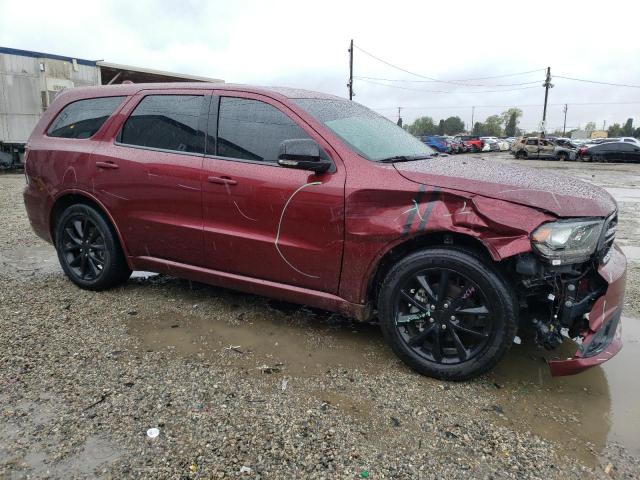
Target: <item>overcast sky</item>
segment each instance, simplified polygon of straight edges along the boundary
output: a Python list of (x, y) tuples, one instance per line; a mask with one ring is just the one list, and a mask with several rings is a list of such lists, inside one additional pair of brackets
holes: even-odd
[[(354, 76), (411, 82), (372, 81), (396, 86), (392, 88), (355, 79), (356, 100), (395, 120), (400, 105), (406, 122), (427, 114), (437, 120), (456, 114), (470, 124), (472, 105), (476, 105), (475, 121), (517, 105), (525, 112), (520, 126), (530, 130), (537, 128), (542, 116), (544, 67), (550, 66), (555, 75), (640, 86), (640, 1), (620, 2), (524, 2), (522, 8), (518, 2), (445, 2), (409, 1), (389, 2), (332, 0), (265, 2), (247, 0), (156, 2), (141, 0), (90, 2), (35, 3), (23, 0), (0, 0), (0, 46), (31, 50), (220, 78), (228, 82), (299, 87), (347, 96), (348, 45), (351, 38), (358, 47), (405, 70), (435, 79), (463, 83), (422, 82), (423, 78), (393, 68), (355, 49)], [(640, 88), (614, 87), (554, 78), (549, 98), (548, 127), (563, 127), (562, 104), (568, 103), (567, 128), (582, 126), (594, 120), (599, 128), (634, 117), (634, 126), (640, 126)], [(478, 80), (467, 80), (534, 70), (530, 74)]]

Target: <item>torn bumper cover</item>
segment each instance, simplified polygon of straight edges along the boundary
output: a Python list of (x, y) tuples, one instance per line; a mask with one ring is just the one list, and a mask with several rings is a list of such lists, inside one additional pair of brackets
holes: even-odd
[(607, 283), (606, 292), (595, 301), (593, 307), (587, 315), (588, 321), (588, 329), (583, 336), (583, 341), (573, 357), (563, 360), (552, 360), (548, 362), (552, 376), (559, 376), (577, 374), (591, 367), (604, 363), (618, 353), (622, 349), (621, 328), (621, 317), (624, 298), (626, 279), (626, 258), (618, 246), (614, 244), (610, 251), (610, 258), (598, 268), (598, 273)]

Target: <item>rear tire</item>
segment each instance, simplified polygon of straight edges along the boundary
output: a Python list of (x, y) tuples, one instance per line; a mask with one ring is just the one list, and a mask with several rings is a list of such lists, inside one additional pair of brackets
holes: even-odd
[(61, 266), (70, 280), (82, 289), (98, 291), (107, 289), (125, 282), (132, 273), (128, 266), (121, 246), (113, 228), (100, 212), (85, 203), (68, 206), (56, 220), (55, 233), (55, 244)]
[(566, 152), (562, 152), (558, 153), (558, 160), (560, 161), (564, 161), (568, 160), (568, 156)]
[(382, 331), (395, 354), (410, 367), (421, 374), (444, 380), (461, 381), (480, 375), (493, 367), (503, 356), (511, 345), (516, 332), (517, 316), (514, 298), (505, 281), (482, 257), (451, 248), (436, 248), (422, 250), (405, 257), (390, 270), (382, 284), (378, 297), (378, 313)]
[(526, 151), (518, 151), (515, 156), (516, 156), (517, 159), (527, 159), (528, 155)]

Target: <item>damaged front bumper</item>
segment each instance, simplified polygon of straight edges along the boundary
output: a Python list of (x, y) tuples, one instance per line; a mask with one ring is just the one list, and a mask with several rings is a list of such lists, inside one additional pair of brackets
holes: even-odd
[(605, 293), (598, 297), (591, 309), (586, 315), (588, 322), (588, 327), (581, 335), (582, 342), (574, 356), (565, 360), (552, 360), (548, 362), (552, 376), (559, 376), (577, 374), (591, 367), (604, 363), (618, 353), (622, 349), (621, 328), (621, 319), (626, 281), (626, 257), (615, 243), (610, 250), (609, 258), (598, 267), (598, 274), (607, 284)]

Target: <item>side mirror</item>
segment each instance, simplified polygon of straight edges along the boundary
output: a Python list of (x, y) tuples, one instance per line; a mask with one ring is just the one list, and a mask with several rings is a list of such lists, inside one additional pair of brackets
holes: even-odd
[(331, 168), (333, 162), (320, 158), (320, 146), (313, 139), (292, 139), (283, 141), (280, 145), (278, 160), (279, 165), (286, 168), (292, 168), (313, 171), (317, 173), (323, 173)]

